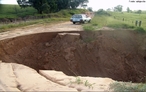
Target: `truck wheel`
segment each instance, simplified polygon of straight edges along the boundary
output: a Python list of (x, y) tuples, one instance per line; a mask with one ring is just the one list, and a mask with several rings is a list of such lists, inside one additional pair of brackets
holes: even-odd
[(74, 25), (76, 22), (73, 22)]
[(81, 22), (84, 24), (85, 22), (86, 21)]

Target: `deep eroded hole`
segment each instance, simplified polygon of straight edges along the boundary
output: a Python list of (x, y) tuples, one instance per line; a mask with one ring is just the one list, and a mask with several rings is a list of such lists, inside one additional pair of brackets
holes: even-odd
[(115, 80), (123, 81), (142, 82), (146, 81), (145, 80), (146, 72), (146, 60), (144, 56), (145, 56), (143, 48), (146, 47), (143, 37), (139, 35), (141, 34), (137, 34), (132, 31), (107, 31), (87, 32), (81, 31), (83, 32), (70, 32), (66, 33), (62, 32), (57, 32), (41, 33), (30, 35), (13, 38), (0, 41), (0, 59), (4, 62), (13, 62), (26, 65), (37, 70), (45, 69), (62, 71), (66, 74), (69, 75), (78, 76), (107, 77), (111, 78)]

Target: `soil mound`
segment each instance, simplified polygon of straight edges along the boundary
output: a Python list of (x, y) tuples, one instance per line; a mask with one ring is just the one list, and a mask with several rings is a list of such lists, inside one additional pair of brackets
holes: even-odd
[(13, 62), (26, 65), (37, 70), (43, 70), (41, 69), (63, 71), (65, 74), (73, 76), (80, 76), (103, 77), (107, 77), (111, 78), (115, 80), (122, 81), (143, 82), (145, 81), (146, 71), (146, 39), (145, 35), (134, 33), (136, 32), (123, 30), (119, 31), (113, 30), (109, 31), (105, 31), (99, 30), (101, 31), (91, 32), (71, 32), (67, 33), (61, 32), (62, 33), (57, 32), (53, 32), (37, 34), (29, 35), (0, 41), (0, 59), (4, 62)]

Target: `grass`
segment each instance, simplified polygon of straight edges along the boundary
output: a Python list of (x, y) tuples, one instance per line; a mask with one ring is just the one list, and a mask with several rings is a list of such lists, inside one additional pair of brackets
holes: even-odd
[(113, 90), (115, 92), (146, 92), (146, 84), (138, 83), (140, 84), (133, 84), (130, 82), (126, 83), (122, 83), (116, 82), (111, 84), (110, 85), (110, 90)]
[[(19, 5), (12, 5), (2, 4), (0, 8), (0, 19), (14, 19), (21, 18), (29, 16), (36, 17), (36, 19), (35, 20), (29, 19), (29, 21), (25, 20), (27, 21), (23, 21), (15, 23), (3, 24), (1, 22), (0, 27), (0, 32), (6, 31), (11, 28), (21, 27), (30, 25), (35, 24), (51, 23), (52, 22), (67, 21), (69, 21), (70, 17), (74, 14), (82, 13), (86, 11), (85, 9), (69, 9), (58, 11), (60, 12), (45, 14), (38, 14), (36, 10), (32, 7), (21, 8)], [(43, 16), (43, 20), (42, 18)]]
[(45, 16), (46, 15), (47, 16), (48, 15), (52, 17), (69, 17), (74, 14), (82, 13), (86, 11), (85, 9), (70, 9), (62, 10), (56, 13), (44, 14), (38, 14), (36, 9), (35, 9), (32, 7), (21, 8), (19, 5), (13, 5), (5, 4), (1, 4), (0, 11), (1, 11), (0, 14), (0, 16), (1, 14), (0, 19), (3, 18), (15, 18), (29, 16), (43, 16), (41, 15)]
[[(146, 31), (146, 24), (145, 26), (146, 22), (146, 18), (145, 14), (139, 14), (133, 13), (129, 13), (123, 12), (125, 13), (111, 13), (112, 16), (114, 16), (116, 20), (121, 21), (126, 24), (130, 25), (135, 26), (135, 21), (137, 20), (138, 21), (142, 21), (142, 23), (141, 27), (145, 29)], [(124, 17), (124, 21), (122, 21), (123, 19)]]
[(84, 28), (83, 29), (86, 31), (88, 31), (95, 30), (93, 26), (87, 25), (82, 27)]
[(89, 80), (83, 81), (80, 77), (76, 77), (76, 80), (74, 81), (69, 82), (72, 84), (78, 84), (78, 85), (82, 84), (87, 87), (90, 88), (94, 89), (93, 88), (93, 86), (95, 83), (92, 84), (87, 81)]
[(103, 27), (108, 25), (107, 24), (107, 23), (110, 17), (106, 16), (102, 15), (104, 16), (100, 16), (96, 15), (95, 16), (91, 21), (91, 23), (85, 24), (83, 24), (83, 28), (85, 31), (89, 31), (98, 30), (98, 29)]
[(18, 5), (13, 5), (5, 4), (1, 4), (1, 8), (0, 11), (1, 9), (0, 16), (1, 14), (0, 18), (15, 18), (22, 17), (30, 15), (34, 15), (38, 13), (37, 12), (33, 7), (22, 8)]
[(68, 21), (68, 18), (56, 18), (58, 19), (54, 18), (48, 18), (44, 19), (40, 19), (34, 20), (23, 22), (17, 23), (3, 24), (0, 25), (0, 32), (3, 32), (8, 30), (12, 28), (21, 27), (22, 27), (35, 24), (48, 24), (52, 23), (57, 22), (57, 23), (61, 21)]
[(82, 84), (83, 84), (83, 80), (80, 79), (80, 77), (76, 77), (76, 80), (75, 81), (71, 81), (71, 83)]
[[(102, 15), (96, 14), (94, 18), (92, 20), (90, 24), (84, 24), (83, 27), (85, 31), (97, 30), (103, 27), (108, 27), (116, 29), (130, 29), (134, 30), (141, 31), (144, 33), (146, 29), (146, 18), (145, 14), (128, 13), (124, 12), (124, 13), (113, 12), (109, 12), (110, 15), (109, 16), (107, 15)], [(135, 26), (135, 23), (136, 19), (138, 21), (142, 21), (142, 23), (141, 27)], [(123, 19), (124, 17), (124, 21)]]
[(136, 27), (134, 30), (139, 33), (145, 33), (146, 31), (141, 27)]

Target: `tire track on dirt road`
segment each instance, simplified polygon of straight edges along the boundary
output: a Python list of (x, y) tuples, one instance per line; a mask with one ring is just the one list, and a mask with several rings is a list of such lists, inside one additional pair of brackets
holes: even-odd
[(13, 30), (12, 29), (6, 32), (4, 32), (0, 33), (0, 40), (2, 40), (10, 38), (14, 38), (14, 37), (26, 35), (40, 33), (49, 32), (53, 32), (68, 31), (81, 31), (83, 30), (81, 25), (77, 24), (75, 25), (70, 22), (63, 22), (63, 23), (49, 24), (51, 25), (46, 24), (42, 25), (33, 25), (25, 27), (19, 28), (17, 28)]

